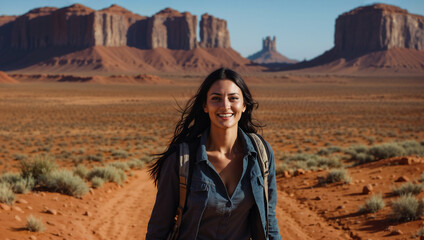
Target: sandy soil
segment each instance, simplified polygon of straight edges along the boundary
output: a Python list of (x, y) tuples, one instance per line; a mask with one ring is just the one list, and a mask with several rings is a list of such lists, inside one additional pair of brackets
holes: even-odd
[[(172, 132), (171, 126), (178, 118), (177, 104), (183, 104), (196, 90), (202, 76), (171, 76), (162, 75), (161, 79), (169, 79), (173, 84), (112, 85), (68, 83), (25, 83), (0, 85), (0, 169), (4, 172), (18, 172), (19, 159), (44, 154), (52, 155), (59, 166), (70, 169), (78, 164), (83, 164), (89, 168), (117, 161), (127, 161), (133, 158), (144, 159), (150, 154), (161, 151)], [(273, 148), (278, 164), (288, 155), (299, 153), (313, 153), (328, 145), (346, 147), (357, 144), (371, 145), (398, 140), (411, 140), (420, 141), (424, 138), (423, 83), (421, 78), (408, 77), (376, 78), (305, 74), (296, 76), (272, 73), (246, 75), (251, 90), (261, 106), (254, 115), (266, 125), (262, 133)], [(421, 219), (404, 223), (391, 221), (390, 204), (396, 198), (390, 195), (393, 186), (400, 185), (395, 180), (400, 176), (407, 176), (410, 182), (416, 182), (424, 171), (424, 166), (421, 160), (408, 165), (400, 165), (395, 158), (347, 168), (353, 182), (347, 185), (337, 184), (317, 185), (319, 177), (327, 175), (326, 170), (316, 171), (295, 177), (278, 179), (278, 204), (276, 209), (281, 233), (285, 239), (410, 239), (423, 224)], [(61, 194), (41, 191), (18, 195), (18, 201), (11, 206), (0, 205), (0, 239), (29, 239), (32, 235), (39, 239), (143, 239), (156, 191), (145, 170), (132, 170), (127, 182), (121, 186), (109, 182), (101, 188), (93, 190), (81, 199)], [(357, 214), (358, 209), (370, 195), (362, 195), (362, 186), (372, 184), (375, 194), (382, 193), (387, 206), (382, 211), (375, 214)], [(26, 219), (30, 214), (41, 218), (47, 230), (40, 233), (29, 233), (24, 228)], [(112, 156), (115, 149), (127, 153), (124, 157)], [(88, 156), (99, 156), (99, 160), (94, 161)], [(394, 230), (401, 230), (401, 235), (393, 235)], [(422, 192), (418, 197), (424, 197)]]

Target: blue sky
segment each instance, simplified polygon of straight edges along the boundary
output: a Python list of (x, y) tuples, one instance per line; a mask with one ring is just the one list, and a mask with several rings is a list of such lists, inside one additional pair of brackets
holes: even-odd
[[(198, 20), (202, 14), (206, 12), (219, 18), (227, 20), (232, 47), (242, 55), (246, 57), (260, 50), (262, 46), (262, 38), (269, 35), (277, 37), (277, 50), (285, 56), (299, 60), (314, 58), (333, 46), (335, 20), (341, 14), (357, 7), (375, 3), (375, 1), (363, 0), (255, 0), (133, 0), (82, 0), (78, 1), (64, 0), (18, 0), (10, 1), (0, 0), (0, 15), (18, 15), (23, 14), (34, 8), (46, 6), (62, 7), (71, 5), (75, 3), (80, 3), (96, 10), (105, 8), (115, 3), (143, 16), (150, 16), (167, 7), (173, 8), (181, 12), (186, 11), (198, 16)], [(414, 14), (424, 15), (424, 0), (382, 0), (378, 2), (395, 5), (405, 9)]]

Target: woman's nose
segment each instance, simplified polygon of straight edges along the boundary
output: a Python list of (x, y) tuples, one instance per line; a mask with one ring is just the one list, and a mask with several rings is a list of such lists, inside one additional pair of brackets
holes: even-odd
[(227, 98), (224, 98), (223, 102), (222, 100), (222, 107), (226, 109), (229, 109), (230, 107), (230, 102)]

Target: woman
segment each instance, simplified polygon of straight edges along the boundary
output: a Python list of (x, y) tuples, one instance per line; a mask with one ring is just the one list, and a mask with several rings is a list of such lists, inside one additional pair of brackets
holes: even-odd
[[(190, 99), (182, 112), (182, 116), (176, 127), (171, 143), (167, 149), (150, 168), (150, 172), (158, 189), (156, 200), (148, 226), (146, 239), (165, 239), (172, 230), (175, 222), (175, 215), (179, 200), (178, 145), (184, 141), (190, 145), (190, 173), (187, 198), (179, 232), (178, 239), (270, 239), (281, 239), (275, 214), (276, 198), (276, 187), (274, 157), (271, 149), (269, 154), (268, 199), (268, 221), (266, 217), (264, 190), (264, 182), (257, 158), (257, 153), (251, 139), (245, 133), (255, 133), (259, 125), (252, 122), (252, 110), (257, 107), (257, 103), (253, 100), (249, 90), (240, 75), (230, 69), (222, 68), (213, 72), (204, 80), (195, 96)], [(265, 227), (268, 222), (270, 227)]]

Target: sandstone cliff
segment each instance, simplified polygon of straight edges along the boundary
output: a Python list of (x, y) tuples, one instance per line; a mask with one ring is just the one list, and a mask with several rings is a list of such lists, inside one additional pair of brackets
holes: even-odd
[[(68, 7), (58, 9), (49, 7), (34, 9), (19, 17), (5, 16), (0, 16), (0, 50), (9, 49), (24, 51), (54, 47), (80, 49), (95, 46), (130, 46), (142, 49), (152, 49), (160, 47), (177, 50), (189, 50), (198, 47), (197, 34), (197, 17), (187, 12), (181, 13), (175, 10), (168, 8), (161, 11), (151, 17), (146, 17), (135, 14), (117, 5), (113, 5), (107, 8), (97, 11), (79, 4), (75, 4)], [(201, 23), (202, 41), (201, 46), (208, 48), (222, 47), (226, 49), (230, 47), (229, 35), (225, 20), (217, 19), (212, 16), (204, 14)]]
[(342, 14), (337, 18), (334, 41), (335, 46), (321, 55), (309, 61), (303, 62), (286, 69), (294, 69), (314, 67), (314, 71), (338, 72), (363, 72), (372, 73), (380, 71), (398, 73), (402, 73), (424, 72), (424, 16), (410, 14), (405, 10), (395, 6), (383, 4), (376, 4), (368, 6), (360, 7), (348, 12)]
[(159, 47), (174, 49), (188, 50), (197, 47), (197, 34), (196, 30), (197, 22), (197, 17), (186, 12), (182, 13), (172, 9), (166, 8), (149, 18), (147, 29), (147, 48), (152, 49)]
[(200, 45), (201, 47), (210, 48), (231, 48), (230, 43), (229, 32), (227, 28), (227, 23), (226, 21), (212, 16), (208, 14), (204, 14), (201, 16), (200, 27), (200, 40), (201, 38)]
[(361, 7), (341, 15), (336, 19), (335, 40), (335, 50), (338, 52), (344, 52), (349, 53), (353, 51), (357, 53), (360, 52), (369, 52), (379, 50), (385, 50), (393, 48), (407, 48), (411, 49), (424, 50), (424, 17), (410, 14), (407, 11), (397, 7), (383, 4), (377, 4), (369, 6)]

